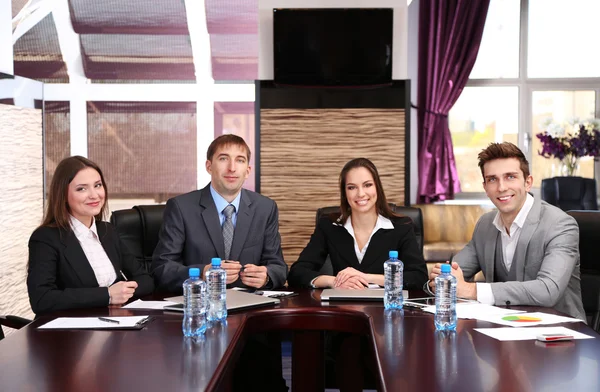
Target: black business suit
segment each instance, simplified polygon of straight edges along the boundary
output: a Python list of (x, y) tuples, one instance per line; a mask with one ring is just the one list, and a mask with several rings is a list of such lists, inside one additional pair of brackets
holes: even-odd
[[(27, 284), (31, 307), (33, 311), (37, 314), (66, 309), (107, 306), (109, 302), (108, 287), (99, 287), (95, 274), (75, 234), (71, 231), (67, 231), (54, 227), (40, 227), (33, 232), (29, 242), (29, 258)], [(150, 294), (154, 288), (153, 279), (125, 248), (113, 227), (108, 222), (96, 221), (97, 232), (101, 243), (109, 259), (114, 266), (117, 278), (116, 282), (124, 280), (119, 271), (123, 272), (130, 281), (134, 280), (139, 284), (135, 292), (136, 297)]]
[(329, 217), (323, 217), (319, 221), (308, 244), (301, 253), (298, 260), (292, 265), (288, 277), (288, 284), (292, 287), (309, 287), (312, 280), (321, 275), (319, 272), (329, 255), (332, 263), (334, 276), (347, 267), (352, 267), (364, 273), (373, 274), (384, 274), (383, 264), (389, 257), (389, 250), (398, 250), (399, 258), (404, 264), (404, 289), (420, 289), (427, 280), (427, 269), (415, 236), (412, 221), (407, 217), (398, 217), (390, 219), (395, 229), (379, 229), (372, 237), (361, 263), (358, 262), (355, 251), (353, 238), (343, 225), (332, 221)]

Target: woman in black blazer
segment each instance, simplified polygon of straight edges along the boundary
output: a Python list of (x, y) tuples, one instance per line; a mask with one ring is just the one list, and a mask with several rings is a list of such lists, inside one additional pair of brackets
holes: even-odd
[(55, 171), (49, 190), (47, 208), (42, 225), (34, 231), (29, 241), (29, 256), (27, 286), (32, 310), (38, 314), (67, 309), (125, 304), (131, 297), (150, 294), (154, 288), (153, 279), (125, 248), (115, 230), (109, 223), (101, 221), (106, 212), (108, 196), (103, 175), (99, 167), (88, 159), (75, 155), (61, 161)]
[[(384, 286), (384, 263), (388, 258), (389, 250), (398, 250), (399, 258), (404, 264), (404, 289), (421, 289), (427, 280), (427, 269), (417, 242), (411, 218), (396, 215), (389, 208), (377, 170), (372, 162), (364, 158), (358, 158), (348, 162), (341, 171), (340, 182), (341, 215), (324, 217), (320, 219), (308, 244), (290, 270), (287, 281), (291, 287), (313, 287), (322, 288), (333, 287), (359, 289), (366, 288), (370, 282)], [(319, 273), (328, 256), (331, 260), (334, 276), (327, 276)]]

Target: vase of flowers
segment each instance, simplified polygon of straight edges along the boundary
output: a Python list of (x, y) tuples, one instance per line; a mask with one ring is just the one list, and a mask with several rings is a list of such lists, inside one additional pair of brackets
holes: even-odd
[(600, 155), (600, 132), (599, 130), (600, 120), (595, 119), (582, 123), (577, 119), (574, 119), (565, 125), (554, 123), (551, 118), (541, 126), (545, 131), (537, 134), (536, 137), (542, 142), (542, 150), (537, 152), (542, 156), (546, 158), (557, 158), (560, 162), (558, 174), (562, 176), (576, 176), (578, 173), (580, 157), (590, 156), (597, 160)]

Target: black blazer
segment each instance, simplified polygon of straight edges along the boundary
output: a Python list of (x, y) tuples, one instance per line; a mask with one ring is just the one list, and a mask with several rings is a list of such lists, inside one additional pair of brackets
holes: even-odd
[[(29, 258), (27, 284), (30, 302), (33, 311), (37, 314), (66, 309), (107, 306), (109, 302), (108, 288), (104, 287), (99, 287), (93, 270), (87, 259), (79, 242), (72, 231), (67, 232), (54, 227), (40, 227), (33, 232), (29, 242)], [(117, 282), (123, 280), (119, 271), (122, 270), (129, 280), (134, 280), (139, 284), (135, 292), (135, 297), (151, 294), (154, 288), (153, 279), (133, 257), (119, 239), (118, 235), (109, 222), (96, 221), (97, 231), (103, 247), (115, 268), (117, 278)]]
[(301, 253), (298, 260), (291, 267), (288, 277), (288, 284), (292, 287), (311, 287), (310, 282), (315, 278), (321, 275), (319, 271), (329, 255), (333, 268), (334, 275), (349, 266), (365, 273), (384, 274), (383, 264), (388, 259), (389, 250), (398, 250), (399, 258), (404, 264), (404, 289), (422, 289), (423, 285), (427, 280), (427, 269), (418, 245), (411, 220), (406, 217), (391, 218), (394, 229), (380, 229), (372, 237), (362, 262), (359, 264), (354, 248), (354, 240), (344, 227), (331, 221), (330, 217), (323, 217), (319, 221), (308, 244)]

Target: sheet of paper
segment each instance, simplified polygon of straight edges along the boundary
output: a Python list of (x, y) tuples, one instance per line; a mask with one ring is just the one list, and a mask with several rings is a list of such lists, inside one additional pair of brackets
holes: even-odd
[(262, 296), (268, 297), (272, 297), (285, 296), (293, 294), (293, 291), (274, 291), (260, 290)]
[(518, 328), (502, 327), (500, 328), (475, 328), (474, 330), (498, 340), (503, 341), (526, 340), (535, 340), (538, 335), (545, 334), (566, 334), (574, 337), (574, 339), (592, 339), (594, 337), (563, 327), (540, 327)]
[(135, 327), (140, 322), (148, 318), (148, 316), (128, 316), (116, 317), (108, 316), (105, 318), (117, 321), (120, 323), (115, 323), (103, 321), (96, 317), (65, 317), (57, 318), (37, 328), (41, 329), (109, 329), (120, 328)]
[(498, 324), (513, 327), (529, 327), (541, 325), (548, 325), (560, 323), (578, 322), (582, 321), (574, 318), (561, 316), (539, 312), (534, 312), (530, 313), (523, 313), (511, 315), (505, 314), (491, 314), (481, 315), (477, 317), (478, 320), (487, 321)]
[[(457, 303), (456, 308), (458, 319), (482, 319), (482, 317), (486, 317), (500, 315), (504, 316), (506, 315), (520, 313), (525, 313), (525, 311), (497, 307), (495, 306), (483, 304), (475, 302), (470, 302), (466, 303)], [(435, 314), (435, 304), (422, 309), (426, 312)]]
[(172, 305), (176, 305), (178, 302), (168, 301), (143, 301), (139, 299), (135, 301), (122, 307), (122, 308), (127, 309), (162, 309), (166, 306)]

